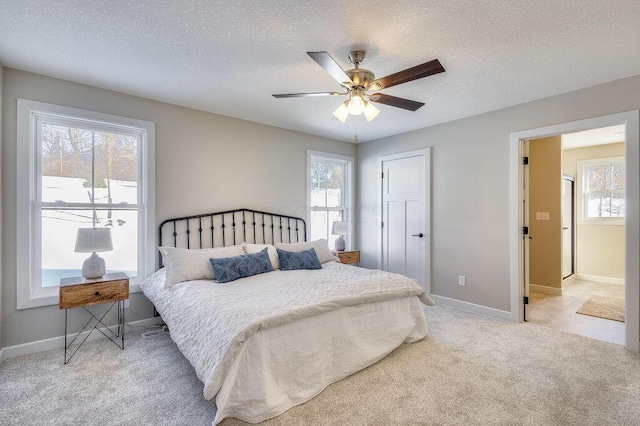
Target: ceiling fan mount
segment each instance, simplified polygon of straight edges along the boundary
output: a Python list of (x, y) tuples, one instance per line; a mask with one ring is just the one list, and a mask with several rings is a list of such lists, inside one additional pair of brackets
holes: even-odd
[(349, 58), (354, 67), (353, 69), (346, 70), (345, 73), (349, 76), (351, 81), (345, 82), (343, 84), (346, 88), (351, 89), (358, 87), (367, 90), (371, 84), (375, 79), (375, 74), (367, 69), (358, 68), (364, 59), (365, 55), (365, 51), (353, 51), (349, 53)]
[(344, 71), (326, 51), (306, 53), (332, 76), (343, 88), (344, 92), (323, 92), (307, 93), (273, 94), (275, 98), (331, 96), (342, 96), (346, 94), (349, 98), (334, 111), (334, 116), (344, 123), (349, 114), (356, 115), (364, 114), (368, 122), (376, 117), (380, 111), (370, 103), (375, 102), (411, 111), (415, 111), (424, 105), (423, 103), (379, 93), (367, 94), (368, 90), (380, 90), (397, 85), (446, 71), (437, 59), (422, 64), (378, 79), (373, 72), (359, 67), (365, 57), (365, 51), (355, 50), (349, 53), (349, 59), (355, 68)]

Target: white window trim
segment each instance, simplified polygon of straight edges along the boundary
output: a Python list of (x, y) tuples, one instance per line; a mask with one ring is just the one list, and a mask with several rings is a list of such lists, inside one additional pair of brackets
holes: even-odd
[(141, 196), (139, 212), (144, 218), (139, 229), (139, 240), (142, 245), (139, 261), (139, 276), (131, 280), (130, 292), (140, 292), (139, 283), (155, 270), (155, 123), (107, 114), (22, 99), (17, 100), (17, 134), (16, 237), (16, 264), (17, 310), (58, 304), (58, 287), (52, 287), (45, 290), (34, 282), (34, 268), (32, 264), (32, 232), (35, 228), (36, 219), (32, 204), (35, 199), (34, 191), (36, 176), (34, 115), (39, 113), (57, 115), (121, 126), (130, 127), (143, 130), (140, 148), (139, 164), (142, 178)]
[[(311, 150), (307, 150), (306, 179), (306, 194), (307, 199), (306, 206), (307, 236), (307, 240), (310, 240), (311, 226), (311, 195), (309, 190), (311, 183), (311, 176), (310, 169), (312, 157), (319, 157), (342, 161), (346, 161), (345, 174), (345, 188), (346, 196), (344, 197), (346, 222), (348, 222), (349, 230), (349, 234), (345, 238), (347, 250), (354, 249), (355, 234), (354, 217), (354, 185), (355, 165), (353, 157), (337, 154)], [(342, 210), (337, 207), (336, 210)]]
[(584, 225), (612, 225), (625, 226), (625, 217), (603, 217), (589, 218), (585, 217), (586, 211), (584, 194), (585, 178), (583, 171), (585, 166), (596, 164), (611, 164), (620, 163), (625, 164), (625, 182), (626, 180), (626, 171), (625, 156), (618, 156), (614, 157), (609, 157), (577, 161), (577, 198), (576, 202), (578, 210), (577, 215), (577, 224)]

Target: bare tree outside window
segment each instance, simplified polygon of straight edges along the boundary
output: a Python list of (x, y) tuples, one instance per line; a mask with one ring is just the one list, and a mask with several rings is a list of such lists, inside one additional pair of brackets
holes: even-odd
[(612, 217), (625, 217), (625, 169), (623, 164), (597, 164), (584, 166), (584, 174), (586, 177), (586, 183), (585, 194), (587, 201), (586, 218)]

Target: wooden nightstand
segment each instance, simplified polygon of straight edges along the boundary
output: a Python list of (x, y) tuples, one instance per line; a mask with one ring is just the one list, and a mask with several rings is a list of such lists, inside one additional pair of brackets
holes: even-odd
[[(124, 301), (129, 298), (129, 277), (124, 273), (112, 273), (104, 275), (101, 279), (87, 280), (81, 277), (64, 278), (60, 280), (59, 295), (59, 309), (65, 309), (65, 343), (64, 364), (67, 364), (80, 347), (94, 330), (98, 329), (101, 333), (119, 347), (124, 350)], [(92, 317), (67, 345), (68, 309), (83, 307)], [(115, 333), (101, 321), (114, 306), (117, 305), (118, 315), (117, 333)], [(103, 303), (111, 303), (106, 312), (99, 318), (86, 307)], [(67, 359), (67, 350), (87, 328), (88, 333), (69, 357)], [(92, 320), (96, 321), (94, 327), (89, 329)], [(97, 328), (100, 324), (104, 328)]]
[(341, 263), (346, 264), (358, 264), (360, 261), (360, 251), (358, 250), (351, 250), (349, 251), (339, 251), (336, 253)]

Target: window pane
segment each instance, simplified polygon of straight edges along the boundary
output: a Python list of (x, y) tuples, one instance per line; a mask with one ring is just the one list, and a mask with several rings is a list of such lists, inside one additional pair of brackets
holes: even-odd
[(312, 207), (327, 207), (326, 202), (327, 192), (326, 188), (311, 188), (310, 198)]
[(321, 239), (325, 239), (328, 241), (330, 249), (334, 249), (335, 245), (335, 241), (339, 236), (331, 234), (333, 223), (335, 221), (341, 221), (343, 216), (343, 211), (311, 211), (311, 240)]
[(311, 211), (311, 215), (310, 220), (311, 220), (310, 229), (311, 240), (324, 239), (328, 239), (328, 211)]
[(596, 165), (587, 167), (587, 192), (614, 190), (624, 190), (625, 173), (625, 169), (623, 165)]
[(591, 192), (594, 191), (603, 191), (608, 189), (609, 185), (610, 167), (606, 166), (601, 166), (589, 166), (587, 169), (587, 191)]
[[(59, 286), (59, 279), (63, 277), (80, 276), (83, 261), (88, 257), (88, 253), (74, 253), (77, 229), (83, 227), (91, 227), (93, 223), (92, 216), (94, 212), (90, 209), (82, 210), (42, 209), (42, 249), (41, 253), (42, 283), (43, 287)], [(125, 272), (132, 277), (137, 275), (138, 267), (137, 245), (138, 241), (138, 210), (117, 210), (105, 209), (96, 211), (97, 227), (110, 226), (112, 231), (113, 251), (98, 254), (106, 260), (107, 272)]]
[(588, 218), (607, 217), (625, 217), (625, 208), (624, 197), (617, 194), (607, 193), (609, 194), (588, 194)]
[(61, 201), (68, 202), (79, 202), (86, 203), (91, 201), (90, 193), (92, 166), (92, 134), (91, 130), (67, 127), (43, 123), (41, 127), (41, 162), (42, 178), (40, 183), (42, 190), (42, 201), (49, 202)]
[[(94, 193), (96, 203), (138, 203), (137, 183), (138, 179), (138, 137), (112, 133), (107, 133), (72, 127), (56, 125), (43, 122), (41, 128), (41, 176), (42, 202), (54, 202), (58, 201), (78, 203), (91, 203)], [(93, 178), (92, 173), (95, 173), (95, 193), (92, 192)], [(95, 167), (92, 171), (92, 158), (95, 162)]]
[(611, 217), (625, 217), (625, 202), (624, 197), (612, 197), (611, 200)]
[(310, 174), (311, 207), (339, 207), (343, 206), (344, 181), (345, 167), (344, 163), (318, 160), (312, 160)]
[(329, 235), (327, 239), (331, 249), (335, 249), (335, 240), (340, 236), (331, 234), (332, 229), (334, 221), (341, 221), (343, 216), (343, 211), (328, 211), (329, 218), (329, 222), (328, 227)]
[(95, 132), (95, 203), (125, 203), (136, 204), (138, 195), (137, 187), (138, 175), (137, 149), (138, 145), (136, 137), (111, 133)]
[(625, 190), (625, 167), (622, 165), (615, 165), (611, 167), (610, 177), (611, 175), (610, 185), (610, 189), (615, 191), (616, 190)]

